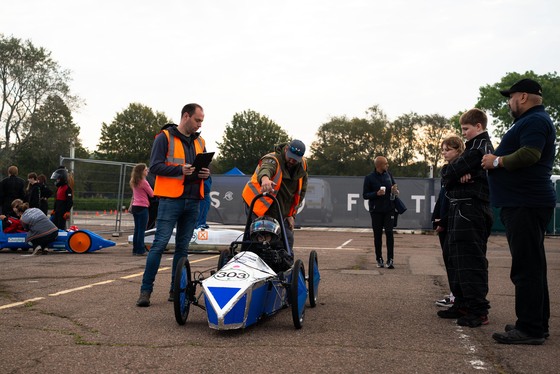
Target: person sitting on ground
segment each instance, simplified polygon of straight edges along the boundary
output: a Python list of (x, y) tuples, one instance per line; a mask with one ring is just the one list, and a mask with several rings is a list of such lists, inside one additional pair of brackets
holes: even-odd
[(33, 248), (33, 255), (40, 254), (47, 254), (47, 248), (49, 244), (56, 240), (58, 233), (58, 229), (50, 219), (38, 208), (29, 208), (29, 204), (19, 199), (13, 201), (13, 210), (20, 218), (23, 228), (28, 231), (26, 238), (26, 240)]
[(281, 228), (277, 220), (268, 216), (263, 216), (255, 219), (250, 226), (250, 236), (252, 243), (248, 250), (254, 252), (276, 273), (288, 270), (293, 264), (293, 258), (284, 247), (280, 236)]

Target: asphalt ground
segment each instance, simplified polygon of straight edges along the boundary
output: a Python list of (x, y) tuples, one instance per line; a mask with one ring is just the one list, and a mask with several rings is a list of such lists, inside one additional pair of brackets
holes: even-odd
[[(146, 257), (133, 257), (131, 246), (125, 242), (128, 234), (119, 237), (103, 236), (117, 241), (119, 245), (87, 254), (58, 252), (38, 257), (5, 249), (0, 252), (0, 373), (193, 373), (230, 372), (276, 373), (285, 372), (335, 373), (556, 373), (560, 364), (559, 326), (560, 322), (560, 237), (546, 238), (551, 302), (551, 335), (542, 346), (512, 346), (495, 343), (491, 337), (493, 331), (502, 331), (505, 324), (514, 322), (514, 289), (509, 279), (510, 257), (505, 236), (491, 236), (488, 248), (491, 308), (489, 325), (472, 329), (437, 317), (434, 301), (447, 293), (447, 283), (437, 237), (430, 234), (396, 233), (395, 269), (376, 268), (371, 230), (303, 229), (295, 231), (295, 253), (306, 265), (310, 250), (317, 250), (321, 275), (318, 306), (306, 309), (303, 329), (294, 329), (290, 310), (286, 309), (244, 330), (218, 331), (209, 329), (204, 310), (192, 306), (186, 325), (180, 326), (175, 321), (172, 303), (167, 301), (172, 251), (164, 254), (149, 308), (135, 307)], [(190, 255), (192, 270), (201, 272), (215, 269), (218, 254), (198, 252)]]

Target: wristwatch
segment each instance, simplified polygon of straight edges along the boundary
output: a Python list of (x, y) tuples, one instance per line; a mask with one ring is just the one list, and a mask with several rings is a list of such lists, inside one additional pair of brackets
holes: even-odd
[(499, 163), (500, 157), (496, 157), (493, 162), (493, 166), (494, 168), (498, 168), (499, 167)]

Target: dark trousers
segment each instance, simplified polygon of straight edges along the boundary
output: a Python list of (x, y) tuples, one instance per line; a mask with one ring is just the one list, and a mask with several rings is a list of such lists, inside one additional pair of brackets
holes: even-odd
[(49, 247), (47, 246), (57, 239), (58, 235), (58, 230), (41, 237), (37, 237), (30, 241), (33, 248), (39, 245), (44, 249)]
[(387, 251), (387, 260), (394, 259), (394, 239), (393, 230), (395, 213), (391, 211), (383, 213), (375, 212), (370, 212), (374, 239), (374, 245), (376, 257), (376, 260), (382, 259), (382, 239), (383, 231), (385, 231)]
[(447, 228), (446, 230), (438, 233), (438, 237), (442, 251), (442, 255), (444, 262), (445, 269), (448, 276), (448, 283), (451, 284), (451, 281), (449, 277), (449, 273), (448, 269), (449, 265), (449, 257), (448, 248), (445, 243), (447, 235)]
[(445, 245), (448, 256), (448, 264), (447, 268), (451, 291), (455, 297), (455, 304), (458, 308), (465, 309), (468, 313), (476, 315), (487, 315), (490, 307), (486, 297), (488, 293), (488, 262), (486, 258), (487, 241), (490, 234), (493, 221), (492, 214), (489, 204), (476, 199), (469, 199), (460, 201), (451, 201), (449, 209), (448, 230)]
[(515, 287), (515, 309), (517, 318), (516, 327), (521, 331), (536, 337), (543, 337), (544, 332), (549, 331), (550, 305), (547, 278), (547, 267), (544, 240), (546, 227), (552, 216), (554, 208), (530, 208), (518, 207), (516, 208), (502, 208), (500, 216), (506, 230), (506, 234), (512, 258), (512, 263), (510, 277)]

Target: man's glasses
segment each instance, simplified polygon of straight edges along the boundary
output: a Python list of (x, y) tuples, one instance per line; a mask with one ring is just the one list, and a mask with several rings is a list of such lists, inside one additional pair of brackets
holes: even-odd
[(299, 148), (292, 146), (290, 146), (290, 152), (291, 152), (296, 155), (302, 157), (304, 155), (304, 151)]

